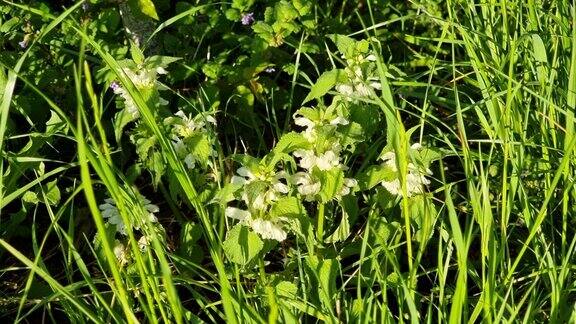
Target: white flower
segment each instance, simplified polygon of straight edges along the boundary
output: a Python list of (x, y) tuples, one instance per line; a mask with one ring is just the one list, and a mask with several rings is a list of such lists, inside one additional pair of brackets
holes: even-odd
[(353, 187), (357, 186), (357, 180), (356, 180), (352, 178), (345, 178), (344, 181), (343, 185), (339, 193), (339, 195), (340, 197), (348, 195)]
[[(179, 158), (183, 160), (188, 169), (193, 169), (199, 161), (195, 155), (191, 153), (189, 148), (186, 143), (186, 139), (199, 133), (200, 132), (207, 132), (205, 121), (215, 124), (216, 120), (211, 116), (202, 116), (203, 120), (197, 117), (193, 118), (191, 116), (187, 116), (184, 112), (180, 110), (175, 114), (179, 120), (176, 124), (173, 125), (172, 134), (172, 144)], [(210, 156), (217, 156), (217, 153), (213, 146), (214, 144), (212, 141)], [(176, 117), (168, 117), (164, 123), (168, 123)], [(210, 136), (209, 140), (213, 140)], [(210, 161), (208, 161), (208, 165), (210, 165)]]
[(195, 165), (196, 159), (194, 157), (190, 152), (189, 154), (187, 154), (184, 160), (185, 164), (187, 165), (188, 169), (193, 169)]
[(286, 239), (287, 233), (282, 229), (282, 225), (281, 223), (282, 219), (278, 218), (277, 220), (267, 220), (259, 218), (253, 218), (251, 213), (249, 211), (243, 210), (233, 207), (227, 207), (224, 214), (228, 217), (239, 220), (244, 224), (252, 229), (255, 233), (259, 234), (262, 238), (267, 239), (273, 239), (281, 242)]
[(115, 86), (113, 90), (115, 94), (121, 96), (124, 101), (124, 105), (127, 112), (135, 118), (138, 118), (140, 115), (137, 107), (134, 101), (128, 92), (124, 88), (120, 86)]
[(314, 142), (316, 137), (316, 133), (315, 129), (316, 123), (309, 119), (305, 117), (294, 117), (294, 121), (296, 125), (301, 126), (306, 128), (303, 135), (308, 141), (313, 142)]
[(159, 74), (167, 74), (168, 72), (162, 67), (157, 67), (156, 69), (156, 73)]
[(276, 240), (280, 242), (285, 240), (288, 234), (284, 231), (279, 223), (269, 220), (259, 219), (259, 218), (253, 220), (250, 225), (254, 231), (259, 234), (262, 238), (267, 239), (271, 239)]
[(156, 77), (157, 71), (150, 69), (139, 69), (138, 71), (134, 71), (129, 68), (122, 68), (122, 70), (135, 86), (139, 89), (151, 88), (155, 86), (156, 82)]
[(340, 158), (338, 155), (339, 149), (336, 153), (334, 150), (329, 150), (325, 152), (318, 155), (317, 156), (313, 150), (297, 150), (292, 154), (296, 157), (300, 158), (299, 165), (301, 167), (308, 170), (312, 169), (315, 165), (319, 169), (324, 171), (329, 170), (340, 165)]
[(286, 179), (286, 175), (285, 172), (279, 172), (274, 174), (254, 173), (245, 167), (241, 167), (237, 171), (238, 176), (232, 176), (231, 183), (244, 186), (256, 180), (260, 181), (267, 182), (268, 186), (260, 192), (250, 201), (247, 192), (242, 192), (242, 198), (246, 203), (248, 205), (258, 210), (265, 210), (268, 206), (270, 204), (278, 199), (280, 194), (286, 194), (289, 190), (288, 186), (280, 181), (280, 179)]
[[(356, 80), (349, 83), (343, 84), (339, 84), (335, 87), (337, 91), (347, 97), (370, 97), (373, 91), (372, 88), (377, 90), (381, 89), (381, 84), (378, 82), (371, 82), (367, 84), (363, 80), (358, 81)], [(350, 100), (352, 98), (347, 98)]]
[(344, 69), (348, 77), (348, 82), (339, 84), (335, 87), (337, 91), (347, 97), (349, 101), (354, 99), (349, 97), (369, 97), (373, 94), (373, 89), (379, 90), (381, 89), (381, 85), (377, 78), (364, 75), (361, 65), (367, 62), (376, 61), (376, 56), (371, 54), (365, 57), (361, 56), (361, 55), (354, 59), (347, 60), (348, 66)]
[(248, 168), (244, 167), (240, 167), (237, 171), (237, 172), (239, 176), (233, 175), (231, 181), (234, 184), (244, 185), (249, 183), (256, 179), (256, 177)]
[(313, 178), (309, 173), (305, 172), (298, 172), (293, 175), (292, 179), (293, 183), (297, 184), (297, 189), (300, 194), (305, 197), (306, 201), (310, 201), (314, 200), (314, 196), (319, 193), (321, 188), (321, 184), (318, 180)]
[[(410, 197), (416, 194), (420, 194), (424, 193), (423, 186), (431, 183), (424, 175), (416, 173), (410, 171), (407, 175), (406, 178), (407, 196)], [(402, 188), (399, 179), (395, 179), (391, 181), (382, 181), (382, 185), (391, 193), (398, 196), (402, 196)]]
[(184, 138), (189, 137), (193, 135), (198, 131), (203, 131), (205, 124), (202, 120), (197, 121), (190, 116), (185, 115), (184, 111), (179, 110), (175, 115), (179, 117), (182, 121), (183, 125), (179, 124), (174, 125), (174, 130), (179, 136)]
[[(424, 193), (424, 186), (430, 184), (430, 181), (424, 176), (433, 174), (430, 169), (422, 170), (420, 169), (412, 163), (408, 163), (408, 172), (406, 176), (406, 186), (407, 196), (410, 197), (416, 194), (420, 194)], [(388, 190), (392, 195), (403, 196), (400, 180), (397, 178), (392, 180), (385, 180), (381, 183), (387, 191)], [(386, 153), (380, 158), (384, 161), (383, 164), (394, 172), (398, 172), (396, 165), (396, 154), (391, 151)], [(416, 150), (421, 149), (421, 144), (413, 144), (410, 148)]]
[(348, 125), (349, 123), (349, 122), (346, 118), (339, 116), (329, 121), (330, 125), (339, 125), (337, 124), (344, 125)]
[(225, 215), (230, 218), (236, 219), (242, 221), (247, 220), (251, 218), (251, 213), (248, 211), (233, 207), (227, 207), (225, 211)]
[(121, 266), (123, 266), (129, 262), (129, 251), (121, 242), (117, 241), (116, 240), (116, 244), (113, 249), (114, 254), (119, 262)]
[(149, 245), (150, 244), (148, 239), (146, 235), (142, 235), (138, 241), (138, 245), (140, 250), (143, 251), (145, 251)]
[(173, 136), (172, 141), (172, 145), (174, 149), (178, 156), (185, 156), (187, 152), (187, 149), (185, 144), (179, 137), (175, 136)]

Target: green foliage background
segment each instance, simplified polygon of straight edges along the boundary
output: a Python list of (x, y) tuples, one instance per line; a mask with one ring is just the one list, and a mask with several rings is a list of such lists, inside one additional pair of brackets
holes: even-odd
[[(333, 1), (290, 0), (176, 1), (160, 0), (0, 1), (0, 319), (5, 321), (142, 322), (472, 322), (576, 322), (575, 166), (574, 110), (576, 106), (576, 19), (574, 2), (537, 0)], [(242, 192), (259, 196), (270, 177), (239, 188), (230, 182), (242, 166), (260, 174), (301, 170), (293, 152), (311, 147), (294, 119), (300, 116), (329, 120), (344, 116), (349, 124), (333, 124), (318, 132), (324, 141), (342, 141), (342, 168), (327, 172), (311, 171), (323, 188), (311, 201), (291, 189), (290, 194), (272, 203), (261, 218), (283, 219), (289, 237), (281, 242), (263, 238), (246, 224), (226, 217), (227, 207), (242, 207)], [(432, 173), (423, 193), (412, 196), (392, 194), (379, 184), (397, 179), (405, 188), (411, 162)], [(337, 87), (349, 81), (346, 68), (359, 56), (364, 75), (380, 85), (364, 97), (347, 98)], [(213, 117), (218, 123), (205, 122), (206, 131), (184, 139), (190, 151), (182, 154), (173, 149), (174, 127), (185, 120), (173, 116), (179, 109), (198, 122)], [(144, 90), (122, 71), (135, 67), (164, 68), (167, 74), (153, 72), (161, 84)], [(98, 206), (110, 196), (123, 223), (142, 222), (124, 236), (117, 233)], [(138, 117), (127, 114), (126, 101), (111, 88), (119, 82), (137, 107)], [(148, 213), (141, 194), (159, 207), (157, 222), (137, 218)], [(388, 152), (396, 152), (398, 170), (377, 159)], [(349, 194), (338, 196), (346, 177), (357, 181)], [(190, 152), (196, 166), (189, 170), (183, 158)], [(121, 242), (127, 258), (124, 262), (115, 249)], [(140, 235), (148, 238), (146, 250), (138, 245)], [(421, 143), (422, 149), (410, 149), (410, 143)]]

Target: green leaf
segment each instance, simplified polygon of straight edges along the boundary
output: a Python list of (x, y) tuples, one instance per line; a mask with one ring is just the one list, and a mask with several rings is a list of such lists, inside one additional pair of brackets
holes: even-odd
[(211, 154), (212, 149), (210, 141), (206, 133), (200, 133), (186, 139), (187, 146), (194, 157), (205, 167), (209, 161)]
[(8, 20), (3, 24), (1, 25), (0, 30), (1, 33), (8, 33), (11, 29), (17, 25), (20, 19), (17, 17), (12, 17), (12, 18)]
[(250, 230), (245, 226), (241, 224), (237, 224), (228, 232), (225, 240), (222, 246), (227, 257), (233, 262), (243, 266), (251, 262), (261, 251), (264, 245), (262, 241), (258, 235)]
[(300, 216), (305, 214), (305, 210), (301, 203), (299, 199), (295, 197), (283, 197), (278, 200), (272, 207), (270, 211), (270, 215), (272, 218), (281, 217), (292, 218), (296, 218)]
[(351, 57), (354, 53), (354, 50), (356, 46), (356, 40), (347, 36), (343, 35), (333, 34), (331, 34), (327, 36), (327, 37), (334, 42), (337, 47), (339, 52), (341, 53), (347, 58)]
[(436, 217), (437, 213), (436, 209), (431, 198), (426, 195), (420, 195), (408, 198), (410, 214), (417, 226), (416, 227), (415, 239), (420, 242), (425, 242), (430, 239), (433, 232), (433, 222)]
[(224, 205), (231, 201), (236, 199), (234, 195), (236, 191), (242, 187), (243, 186), (239, 184), (235, 184), (228, 182), (216, 193), (214, 197), (210, 202), (211, 203), (218, 203)]
[(367, 167), (368, 168), (356, 176), (357, 181), (359, 186), (361, 190), (368, 190), (372, 188), (384, 180), (391, 180), (396, 177), (396, 173), (391, 168), (380, 165), (375, 165)]
[(66, 124), (59, 116), (58, 114), (51, 110), (50, 112), (51, 114), (50, 118), (46, 123), (46, 133), (49, 134), (54, 134), (58, 132), (62, 132), (66, 133), (66, 128), (67, 130)]
[(344, 211), (342, 211), (342, 215), (339, 226), (336, 229), (330, 236), (324, 239), (324, 242), (329, 243), (333, 243), (346, 240), (350, 233), (350, 226), (348, 218), (348, 214)]
[(330, 71), (325, 72), (320, 76), (316, 82), (311, 88), (310, 92), (306, 98), (304, 99), (303, 104), (313, 99), (317, 99), (324, 95), (334, 87), (338, 82), (342, 82), (346, 79), (346, 75), (341, 69), (335, 69)]
[(144, 54), (143, 53), (139, 47), (134, 42), (130, 41), (130, 52), (132, 60), (137, 64), (141, 64), (144, 62), (145, 58)]
[(341, 144), (344, 149), (349, 148), (351, 152), (355, 150), (355, 144), (364, 141), (364, 131), (361, 125), (355, 122), (351, 122), (347, 125), (343, 126), (339, 133), (343, 134)]
[(333, 243), (346, 240), (350, 234), (350, 229), (355, 222), (358, 214), (358, 207), (357, 198), (351, 195), (343, 197), (339, 202), (342, 212), (342, 217), (339, 225), (336, 229), (330, 236), (325, 239), (325, 242), (329, 243)]
[(156, 56), (152, 56), (145, 59), (144, 64), (149, 67), (153, 68), (158, 67), (166, 67), (171, 64), (177, 61), (178, 61), (182, 59), (179, 57), (164, 56), (154, 55)]
[(344, 176), (343, 171), (339, 168), (334, 168), (327, 171), (321, 171), (314, 169), (313, 173), (320, 181), (321, 185), (321, 189), (318, 194), (322, 203), (326, 203), (336, 197), (339, 193), (344, 183)]
[(271, 26), (264, 22), (259, 21), (254, 24), (253, 24), (252, 28), (254, 32), (268, 43), (271, 43), (274, 39), (274, 34), (275, 34), (273, 29)]
[(305, 138), (302, 134), (294, 132), (290, 132), (283, 135), (282, 136), (274, 148), (274, 152), (281, 153), (290, 153), (296, 150), (301, 149), (308, 148), (310, 145), (309, 141)]
[(44, 192), (46, 199), (48, 203), (49, 204), (53, 206), (57, 206), (60, 201), (61, 197), (61, 194), (59, 189), (57, 185), (57, 180), (53, 180), (53, 181), (47, 183), (44, 188)]
[(299, 13), (294, 7), (292, 4), (286, 1), (282, 0), (282, 1), (278, 2), (275, 7), (275, 12), (277, 21), (282, 22), (290, 22), (297, 18), (298, 18)]
[(307, 272), (310, 277), (311, 285), (314, 289), (311, 295), (316, 295), (324, 308), (331, 311), (333, 303), (333, 299), (336, 295), (336, 278), (339, 272), (340, 263), (334, 259), (328, 259), (320, 260), (316, 255), (311, 255), (306, 258)]
[(197, 246), (198, 241), (202, 236), (202, 225), (192, 222), (185, 222), (182, 227), (180, 235), (180, 245), (178, 249), (179, 254), (185, 257), (190, 260), (191, 259), (194, 261), (200, 261), (203, 256), (203, 250)]
[(39, 201), (38, 197), (36, 193), (32, 191), (26, 191), (22, 197), (21, 200), (27, 203), (35, 204), (35, 205), (39, 203)]
[(292, 4), (294, 7), (298, 12), (300, 16), (303, 16), (309, 13), (311, 8), (312, 8), (312, 1), (308, 0), (292, 0)]
[(544, 43), (540, 36), (536, 33), (532, 34), (533, 52), (534, 57), (537, 62), (545, 63), (549, 60), (547, 60), (547, 55)]
[(134, 12), (137, 12), (156, 20), (160, 19), (159, 18), (157, 14), (156, 9), (152, 0), (128, 0), (128, 4)]

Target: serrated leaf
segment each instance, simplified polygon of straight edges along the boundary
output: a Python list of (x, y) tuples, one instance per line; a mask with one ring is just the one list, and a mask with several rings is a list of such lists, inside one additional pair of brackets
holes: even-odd
[(320, 76), (316, 82), (311, 88), (310, 92), (304, 100), (303, 104), (311, 100), (319, 98), (326, 94), (329, 91), (339, 82), (345, 80), (346, 76), (342, 70), (338, 69), (335, 69), (330, 71), (325, 72)]
[(239, 184), (235, 184), (228, 182), (219, 190), (211, 201), (210, 203), (218, 203), (224, 205), (233, 200), (235, 200), (235, 196), (234, 195), (236, 191), (242, 187), (243, 186)]
[(310, 145), (309, 141), (305, 138), (302, 134), (294, 132), (290, 132), (283, 135), (282, 136), (274, 148), (274, 152), (290, 153), (298, 149), (308, 148)]
[(293, 283), (288, 281), (281, 281), (275, 285), (275, 290), (278, 296), (286, 297), (292, 299), (296, 300), (297, 298), (298, 287)]
[(3, 24), (1, 25), (0, 30), (1, 33), (8, 33), (11, 29), (17, 25), (20, 19), (17, 17), (12, 17), (12, 18), (8, 20)]
[(339, 193), (344, 183), (344, 176), (343, 171), (339, 168), (333, 168), (332, 170), (324, 171), (314, 170), (315, 175), (320, 181), (321, 185), (321, 189), (318, 194), (322, 203), (326, 203), (336, 197)]
[(130, 41), (130, 48), (129, 48), (132, 60), (137, 64), (141, 64), (144, 62), (145, 58), (145, 57), (141, 49), (132, 41)]
[(329, 243), (333, 243), (346, 240), (350, 233), (350, 225), (348, 219), (348, 214), (344, 211), (342, 211), (342, 215), (339, 226), (336, 229), (330, 236), (324, 239), (324, 242)]
[(283, 197), (276, 201), (276, 202), (272, 207), (270, 211), (270, 216), (273, 218), (279, 217), (292, 218), (296, 218), (304, 214), (305, 210), (300, 201), (300, 200), (295, 197)]
[(435, 219), (437, 212), (435, 207), (432, 201), (429, 196), (423, 195), (419, 195), (417, 196), (408, 198), (410, 214), (417, 226), (416, 227), (415, 239), (420, 242), (425, 242), (431, 237), (433, 230), (433, 219)]
[(252, 28), (254, 32), (268, 43), (271, 43), (274, 39), (274, 32), (273, 27), (264, 22), (259, 21), (254, 24), (253, 24)]
[(119, 145), (123, 132), (123, 129), (131, 122), (137, 119), (134, 115), (128, 112), (127, 113), (127, 109), (123, 109), (116, 113), (116, 114), (114, 118), (114, 129), (116, 141)]
[(166, 67), (172, 63), (173, 63), (182, 59), (180, 57), (162, 56), (157, 55), (146, 58), (144, 62), (146, 66), (148, 66), (152, 68), (157, 67)]
[(196, 159), (204, 166), (206, 166), (211, 156), (212, 147), (210, 141), (206, 133), (200, 133), (186, 139), (186, 143), (189, 150)]
[(222, 246), (227, 257), (233, 262), (243, 266), (251, 262), (261, 251), (264, 245), (262, 241), (258, 235), (250, 230), (242, 224), (237, 224), (229, 231)]
[(327, 37), (334, 42), (338, 49), (338, 51), (346, 57), (350, 57), (353, 53), (356, 46), (356, 40), (347, 36), (343, 35), (333, 34), (331, 34), (327, 36)]
[(309, 13), (311, 8), (312, 8), (312, 1), (306, 0), (292, 0), (292, 4), (294, 7), (298, 12), (300, 16), (303, 16)]
[(182, 255), (188, 258), (196, 261), (200, 260), (203, 256), (203, 250), (199, 248), (197, 242), (202, 236), (202, 225), (192, 222), (185, 222), (182, 227), (180, 235), (180, 245), (177, 251)]
[(277, 21), (284, 22), (288, 22), (292, 21), (297, 18), (299, 13), (298, 12), (291, 3), (290, 3), (286, 1), (281, 1), (276, 4), (275, 8), (275, 12)]

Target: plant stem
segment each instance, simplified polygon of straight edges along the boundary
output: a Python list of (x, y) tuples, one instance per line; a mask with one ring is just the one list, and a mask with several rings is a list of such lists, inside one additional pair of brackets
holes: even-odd
[(322, 242), (323, 240), (324, 212), (324, 205), (323, 203), (319, 203), (318, 207), (317, 222), (317, 238), (319, 242)]

